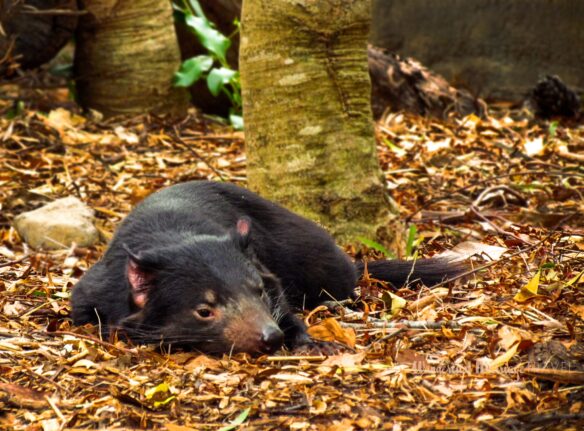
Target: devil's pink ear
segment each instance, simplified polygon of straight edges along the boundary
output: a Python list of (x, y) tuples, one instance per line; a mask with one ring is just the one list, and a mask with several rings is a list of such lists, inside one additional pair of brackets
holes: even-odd
[(249, 245), (249, 239), (251, 227), (251, 220), (248, 216), (243, 216), (238, 219), (236, 225), (236, 234), (238, 242), (241, 248), (244, 249)]
[(133, 301), (137, 307), (144, 308), (145, 305), (148, 299), (148, 294), (149, 294), (153, 284), (154, 276), (153, 272), (146, 269), (138, 256), (135, 254), (124, 244), (123, 246), (128, 254), (127, 273), (127, 278), (130, 285), (131, 293)]

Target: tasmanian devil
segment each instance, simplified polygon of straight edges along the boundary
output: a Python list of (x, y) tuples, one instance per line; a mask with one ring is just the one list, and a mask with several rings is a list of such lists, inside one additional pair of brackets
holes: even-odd
[[(271, 353), (285, 344), (291, 348), (311, 342), (302, 321), (292, 313), (294, 309), (313, 307), (324, 300), (351, 298), (364, 268), (364, 263), (353, 263), (326, 231), (314, 223), (245, 189), (226, 183), (194, 181), (172, 186), (151, 195), (135, 208), (121, 224), (103, 258), (90, 269), (75, 286), (72, 295), (72, 316), (75, 324), (95, 323), (100, 325), (105, 336), (115, 328), (135, 342), (171, 344), (215, 354), (234, 351)], [(419, 279), (426, 284), (432, 284), (461, 271), (461, 266), (435, 257), (414, 262), (392, 260), (368, 262), (368, 270), (372, 277), (400, 285), (409, 280)]]

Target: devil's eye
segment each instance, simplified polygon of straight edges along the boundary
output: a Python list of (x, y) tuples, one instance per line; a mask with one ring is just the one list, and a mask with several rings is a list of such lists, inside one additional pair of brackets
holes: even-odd
[(206, 321), (211, 320), (215, 317), (215, 313), (213, 308), (208, 305), (202, 304), (197, 307), (193, 312), (194, 315), (197, 319)]

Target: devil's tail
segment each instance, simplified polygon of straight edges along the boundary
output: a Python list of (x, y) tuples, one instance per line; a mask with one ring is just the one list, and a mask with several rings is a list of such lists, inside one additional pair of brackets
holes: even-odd
[(409, 260), (387, 260), (371, 261), (366, 263), (362, 262), (356, 262), (356, 267), (360, 278), (365, 270), (365, 266), (370, 277), (379, 280), (391, 283), (395, 287), (400, 287), (412, 283), (421, 282), (427, 286), (431, 286), (446, 280), (460, 275), (469, 269), (466, 263), (459, 261), (454, 261), (448, 258), (436, 257), (436, 258)]

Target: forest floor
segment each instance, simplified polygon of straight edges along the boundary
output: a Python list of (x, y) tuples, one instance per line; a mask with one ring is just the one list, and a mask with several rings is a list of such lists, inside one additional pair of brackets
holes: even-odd
[[(0, 429), (46, 431), (101, 428), (112, 430), (152, 428), (171, 431), (251, 429), (266, 430), (462, 430), (584, 429), (584, 396), (584, 127), (535, 121), (518, 112), (499, 108), (485, 121), (474, 117), (443, 122), (395, 113), (376, 125), (379, 157), (392, 196), (409, 230), (402, 239), (421, 256), (428, 256), (456, 247), (457, 252), (471, 256), (476, 271), (465, 279), (434, 288), (412, 286), (394, 292), (370, 279), (360, 281), (360, 300), (351, 305), (305, 311), (305, 320), (325, 334), (354, 345), (354, 351), (326, 358), (302, 356), (284, 350), (273, 356), (208, 357), (194, 352), (166, 352), (151, 346), (135, 346), (119, 341), (101, 339), (95, 327), (73, 328), (70, 318), (70, 290), (86, 270), (100, 258), (116, 226), (137, 202), (158, 188), (192, 179), (213, 179), (246, 185), (246, 160), (243, 135), (193, 114), (178, 124), (151, 117), (106, 121), (82, 116), (66, 108), (24, 108), (14, 116), (9, 101), (2, 100), (0, 112)], [(27, 248), (11, 225), (15, 216), (64, 196), (76, 196), (95, 210), (102, 241), (97, 247), (40, 252)], [(383, 258), (383, 254), (356, 244), (346, 248), (355, 257)]]

